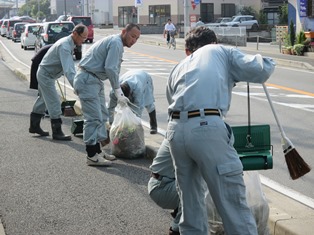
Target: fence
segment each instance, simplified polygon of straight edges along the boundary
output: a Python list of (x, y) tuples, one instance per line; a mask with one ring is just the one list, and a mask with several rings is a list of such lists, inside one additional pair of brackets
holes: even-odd
[(217, 36), (218, 40), (220, 43), (229, 44), (237, 46), (246, 46), (246, 27), (209, 27), (211, 26), (207, 27), (214, 31)]

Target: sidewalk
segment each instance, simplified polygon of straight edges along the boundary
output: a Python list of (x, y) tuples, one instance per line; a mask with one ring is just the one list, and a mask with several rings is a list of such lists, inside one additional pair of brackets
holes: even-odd
[[(270, 209), (269, 223), (269, 227), (272, 235), (309, 235), (313, 234), (314, 210), (286, 196), (281, 194), (266, 186), (263, 186), (264, 192), (268, 200)], [(150, 135), (148, 129), (145, 132), (145, 139), (147, 147), (147, 157), (151, 159), (155, 156), (160, 144), (162, 143), (163, 136), (159, 134), (155, 135)], [(29, 69), (24, 69), (22, 65), (19, 65), (13, 60), (6, 60), (6, 62), (11, 69), (20, 77), (27, 80), (29, 79)], [(160, 35), (141, 35), (140, 42), (148, 43), (160, 46), (166, 46), (164, 38)], [(262, 52), (262, 47), (260, 47), (262, 53), (272, 53), (277, 56), (273, 58), (278, 62), (282, 60), (276, 57), (281, 56), (276, 47), (264, 46)], [(114, 33), (120, 33), (120, 30), (95, 29), (96, 34), (104, 36)], [(177, 39), (178, 50), (183, 48), (184, 39)], [(0, 220), (0, 235), (5, 235), (5, 232)], [(297, 64), (295, 61), (287, 60), (293, 65)], [(80, 105), (77, 101), (77, 109), (80, 109)], [(255, 46), (251, 46), (252, 52)], [(312, 65), (308, 64), (309, 68), (312, 68)], [(299, 63), (308, 63), (302, 61)]]

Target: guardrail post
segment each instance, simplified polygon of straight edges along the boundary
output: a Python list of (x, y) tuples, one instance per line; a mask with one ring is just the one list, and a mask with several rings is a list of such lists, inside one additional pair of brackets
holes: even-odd
[(259, 34), (257, 37), (257, 48), (256, 48), (258, 52), (259, 48), (258, 50), (259, 42)]

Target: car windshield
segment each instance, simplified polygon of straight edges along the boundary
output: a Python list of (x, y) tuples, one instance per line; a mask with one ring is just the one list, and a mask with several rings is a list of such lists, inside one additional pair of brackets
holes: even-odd
[(221, 24), (222, 23), (230, 22), (231, 20), (231, 18), (224, 18), (221, 20)]
[(25, 27), (23, 26), (26, 24), (16, 24), (16, 28), (15, 26), (16, 30), (19, 30)]
[(68, 24), (70, 23), (66, 24), (60, 23), (58, 24), (51, 24), (48, 29), (48, 32), (59, 33), (62, 31), (63, 32), (70, 32), (72, 31), (74, 27), (73, 28), (73, 24)]
[(35, 32), (39, 30), (39, 26), (29, 26), (28, 31), (31, 32)]
[(235, 21), (239, 21), (239, 17), (237, 16), (233, 16), (231, 21), (234, 22)]
[(92, 25), (91, 24), (91, 19), (89, 18), (72, 18), (73, 23), (76, 25), (81, 23), (82, 24), (86, 26)]

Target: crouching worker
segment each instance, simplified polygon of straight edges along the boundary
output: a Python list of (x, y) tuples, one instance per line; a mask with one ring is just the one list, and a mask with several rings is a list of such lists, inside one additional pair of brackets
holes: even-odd
[(179, 196), (176, 187), (175, 172), (172, 161), (170, 151), (168, 139), (164, 139), (158, 151), (156, 156), (153, 160), (153, 162), (150, 168), (152, 172), (151, 177), (148, 183), (148, 192), (151, 199), (159, 206), (164, 209), (170, 209), (174, 210), (171, 214), (174, 218), (169, 231), (169, 235), (179, 235), (179, 222), (181, 215), (181, 208)]
[[(149, 115), (150, 121), (150, 134), (157, 134), (157, 125), (156, 112), (154, 102), (155, 102), (154, 97), (154, 93), (153, 95), (154, 89), (152, 79), (149, 74), (142, 70), (131, 70), (122, 75), (119, 80), (121, 89), (126, 97), (130, 100), (129, 106), (132, 110), (137, 116), (141, 117), (144, 107), (145, 107)], [(113, 89), (110, 94), (109, 107), (108, 105), (109, 117), (109, 123), (112, 124), (114, 117), (114, 111), (118, 101), (114, 93)]]

